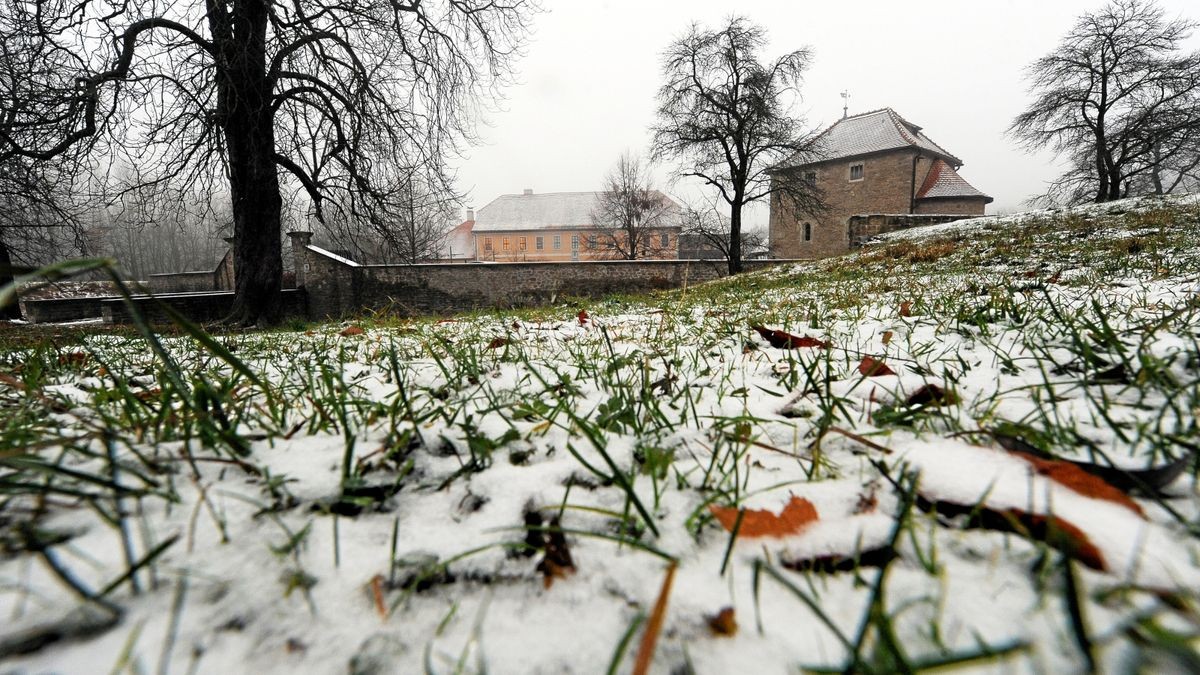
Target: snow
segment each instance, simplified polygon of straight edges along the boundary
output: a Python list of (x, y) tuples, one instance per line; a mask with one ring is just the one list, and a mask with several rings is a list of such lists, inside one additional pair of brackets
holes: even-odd
[[(159, 369), (140, 342), (106, 334), (89, 338), (85, 349), (107, 365), (53, 373), (39, 391), (69, 405), (47, 422), (51, 447), (84, 447), (63, 456), (72, 470), (107, 475), (112, 469), (100, 429), (110, 424), (121, 484), (133, 489), (152, 479), (161, 497), (122, 498), (136, 556), (178, 535), (156, 564), (137, 573), (141, 594), (122, 583), (110, 596), (125, 612), (114, 629), (7, 659), (4, 672), (92, 673), (124, 667), (175, 672), (604, 672), (629, 626), (651, 612), (671, 556), (680, 562), (652, 671), (791, 673), (802, 665), (844, 668), (847, 651), (834, 630), (854, 640), (881, 572), (871, 567), (830, 574), (788, 570), (789, 561), (866, 552), (894, 543), (898, 557), (887, 567), (885, 605), (898, 639), (913, 660), (1026, 641), (1029, 649), (1005, 659), (968, 664), (978, 672), (1067, 672), (1081, 667), (1057, 573), (1046, 573), (1060, 554), (1020, 534), (962, 527), (962, 522), (905, 505), (891, 481), (915, 480), (915, 494), (927, 500), (1059, 518), (1081, 530), (1109, 564), (1103, 571), (1075, 565), (1101, 665), (1112, 670), (1136, 652), (1124, 631), (1143, 615), (1171, 615), (1157, 594), (1200, 588), (1200, 544), (1188, 529), (1200, 514), (1194, 473), (1177, 481), (1168, 500), (1136, 498), (1145, 515), (1054, 482), (976, 431), (1004, 421), (1074, 433), (1128, 469), (1161, 464), (1163, 433), (1195, 438), (1195, 327), (1163, 319), (1195, 298), (1195, 260), (1176, 250), (1182, 261), (1164, 273), (1133, 271), (1093, 286), (1084, 261), (1078, 279), (1010, 294), (1004, 306), (1036, 318), (959, 322), (939, 294), (964, 304), (968, 282), (1056, 263), (1050, 258), (910, 279), (884, 277), (877, 288), (768, 284), (762, 275), (762, 289), (713, 303), (685, 304), (673, 295), (636, 305), (595, 304), (581, 326), (574, 307), (367, 326), (363, 336), (339, 337), (342, 326), (221, 338), (286, 401), (286, 420), (274, 419), (264, 398), (237, 378), (225, 412), (251, 445), (245, 458), (194, 439), (158, 437), (153, 414), (138, 429), (117, 426), (122, 399), (101, 404), (121, 376), (134, 394), (155, 402)], [(121, 531), (103, 516), (117, 508), (110, 497), (89, 504), (56, 497), (37, 527), (75, 535), (53, 552), (89, 588), (100, 589), (128, 569)], [(1046, 318), (1046, 306), (1089, 320), (1093, 300), (1140, 364), (1156, 363), (1182, 386), (1081, 384), (1077, 351), (1064, 326)], [(80, 605), (38, 555), (0, 550), (0, 640), (58, 619)], [(709, 505), (780, 511), (793, 496), (811, 501), (820, 519), (793, 535), (736, 540), (708, 517)], [(520, 555), (528, 514), (537, 512), (546, 525), (559, 515), (576, 571), (547, 585), (536, 567), (543, 554)], [(364, 484), (400, 489), (355, 515), (327, 513), (341, 494), (347, 446)], [(956, 233), (967, 238), (1038, 219), (1046, 215), (982, 219), (891, 234), (888, 240)], [(775, 350), (748, 327), (748, 320), (832, 342), (832, 349)], [(181, 337), (163, 340), (187, 372), (229, 377), (229, 369)], [(958, 402), (890, 424), (914, 392), (931, 383), (955, 394)], [(724, 607), (736, 608), (737, 635), (714, 636), (705, 621)], [(866, 354), (884, 360), (897, 375), (865, 378), (856, 367)], [(652, 518), (644, 523), (630, 495), (609, 479), (611, 460)], [(822, 261), (769, 274), (807, 276), (838, 263)], [(0, 535), (10, 529), (20, 498), (0, 509)], [(0, 383), (0, 402), (14, 412), (23, 395)], [(13, 372), (28, 354), (0, 354), (0, 372)], [(627, 672), (638, 646), (639, 628), (617, 671)], [(653, 473), (655, 452), (671, 456), (663, 474)], [(825, 414), (844, 432), (816, 433)], [(900, 300), (917, 301), (912, 316), (897, 315)], [(401, 581), (426, 578), (430, 586), (405, 591)], [(348, 401), (344, 428), (333, 404)], [(1147, 323), (1164, 322), (1149, 338), (1141, 332)], [(1107, 224), (1101, 236), (1129, 234)], [(1083, 445), (1069, 459), (1091, 460)], [(1058, 244), (1060, 255), (1086, 255)], [(498, 336), (511, 344), (486, 348)]]
[(317, 253), (332, 259), (340, 263), (353, 267), (358, 267), (360, 264), (349, 259), (319, 247), (309, 244), (307, 248)]

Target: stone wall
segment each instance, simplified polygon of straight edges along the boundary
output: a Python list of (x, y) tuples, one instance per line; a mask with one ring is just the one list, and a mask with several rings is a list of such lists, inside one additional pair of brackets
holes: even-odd
[[(234, 297), (233, 291), (172, 294), (154, 296), (133, 296), (133, 305), (148, 321), (167, 324), (170, 320), (161, 309), (161, 304), (166, 304), (193, 322), (207, 322), (219, 320), (231, 314)], [(99, 303), (105, 323), (130, 323), (132, 319), (128, 303), (120, 298), (100, 299)], [(282, 291), (282, 316), (301, 316), (305, 314), (305, 300), (302, 292), (293, 289)]]
[(21, 301), (24, 318), (33, 323), (45, 323), (66, 322), (93, 319), (98, 319), (102, 317), (102, 301), (107, 298), (96, 296), (89, 297), (38, 299), (26, 299)]
[[(635, 293), (682, 287), (727, 276), (727, 264), (723, 261), (675, 260), (447, 264), (389, 265), (360, 265), (311, 245), (310, 233), (291, 233), (297, 264), (297, 284), (306, 291), (310, 318), (336, 317), (365, 311), (384, 311), (408, 315), (543, 305), (568, 296), (596, 297), (614, 293)], [(791, 260), (746, 261), (745, 268), (752, 271)]]
[(203, 292), (218, 290), (215, 271), (200, 271), (198, 272), (165, 273), (149, 275), (148, 284), (150, 291), (154, 293), (180, 293)]
[(908, 214), (866, 214), (849, 217), (848, 229), (851, 248), (858, 248), (871, 238), (882, 233), (960, 220), (965, 218), (960, 214)]
[(230, 243), (230, 248), (221, 259), (215, 269), (210, 271), (203, 271), (151, 274), (147, 286), (152, 293), (185, 293), (223, 291), (234, 291), (234, 270), (232, 240), (227, 238), (226, 241)]

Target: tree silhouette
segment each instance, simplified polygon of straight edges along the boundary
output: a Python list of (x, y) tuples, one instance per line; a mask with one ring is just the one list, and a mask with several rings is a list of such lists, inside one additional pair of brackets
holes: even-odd
[(658, 108), (652, 143), (654, 160), (679, 160), (678, 178), (697, 178), (715, 189), (729, 209), (729, 273), (742, 271), (742, 208), (777, 193), (787, 196), (795, 207), (813, 213), (825, 208), (819, 193), (803, 180), (772, 180), (770, 168), (786, 157), (796, 157), (800, 163), (816, 160), (815, 133), (790, 111), (811, 56), (807, 48), (790, 52), (767, 64), (759, 60), (767, 38), (764, 30), (739, 17), (731, 17), (725, 25), (715, 30), (692, 24), (687, 33), (669, 45), (663, 56), (664, 83), (658, 93)]
[(1013, 122), (1008, 132), (1030, 149), (1048, 148), (1067, 159), (1065, 173), (1051, 185), (1047, 196), (1052, 202), (1110, 201), (1128, 195), (1131, 186), (1157, 184), (1161, 192), (1163, 171), (1178, 176), (1195, 168), (1190, 158), (1200, 144), (1200, 54), (1182, 54), (1179, 49), (1196, 24), (1182, 19), (1168, 20), (1163, 10), (1152, 0), (1115, 0), (1098, 11), (1082, 15), (1053, 51), (1027, 68), (1034, 100)]
[(593, 226), (597, 233), (588, 235), (590, 246), (597, 246), (602, 257), (631, 260), (660, 257), (668, 250), (663, 246), (661, 237), (670, 235), (673, 230), (676, 237), (680, 209), (672, 200), (653, 186), (649, 173), (639, 158), (626, 151), (604, 178), (604, 190), (598, 194), (592, 213)]
[(404, 180), (419, 170), (422, 184), (444, 194), (455, 194), (446, 161), (472, 133), (472, 122), (483, 100), (504, 82), (527, 31), (533, 0), (286, 0), (211, 0), (170, 3), (87, 0), (81, 2), (5, 0), (0, 23), (0, 58), (19, 64), (2, 70), (26, 75), (5, 81), (0, 124), (0, 156), (47, 160), (68, 153), (86, 152), (130, 178), (112, 189), (127, 192), (215, 194), (218, 181), (226, 181), (232, 210), (237, 294), (231, 322), (249, 324), (277, 319), (281, 271), (281, 213), (285, 199), (306, 197), (318, 218), (335, 209), (341, 217), (379, 224), (402, 212)]

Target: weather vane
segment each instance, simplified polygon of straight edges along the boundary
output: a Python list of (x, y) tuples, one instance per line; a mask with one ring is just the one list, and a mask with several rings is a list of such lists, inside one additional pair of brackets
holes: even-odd
[(844, 103), (843, 108), (843, 120), (848, 116), (848, 103), (850, 98), (850, 94), (848, 90), (844, 90), (840, 95), (843, 99)]

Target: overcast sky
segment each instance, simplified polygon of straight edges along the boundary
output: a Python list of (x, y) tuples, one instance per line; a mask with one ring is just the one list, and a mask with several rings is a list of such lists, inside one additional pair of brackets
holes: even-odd
[[(815, 56), (802, 88), (803, 100), (796, 110), (812, 126), (824, 128), (842, 116), (842, 90), (850, 91), (850, 115), (889, 106), (965, 162), (961, 173), (974, 186), (995, 198), (988, 212), (1018, 209), (1056, 174), (1050, 155), (1028, 155), (1003, 133), (1028, 99), (1022, 71), (1027, 64), (1051, 50), (1079, 14), (1103, 6), (1098, 0), (910, 0), (862, 0), (838, 2), (743, 0), (737, 3), (711, 0), (543, 0), (545, 12), (534, 18), (534, 31), (525, 57), (517, 63), (517, 84), (505, 90), (506, 99), (479, 130), (484, 140), (459, 161), (460, 189), (469, 192), (468, 205), (481, 208), (497, 196), (530, 188), (537, 192), (599, 190), (604, 175), (624, 148), (645, 155), (655, 108), (654, 97), (661, 81), (659, 53), (693, 21), (716, 27), (733, 9), (769, 30), (767, 57), (808, 45)], [(1200, 4), (1193, 0), (1159, 0), (1170, 15), (1200, 19)], [(695, 185), (665, 186), (670, 167), (656, 167), (667, 191), (685, 198), (695, 195)], [(766, 209), (755, 209), (751, 222), (766, 223)]]

